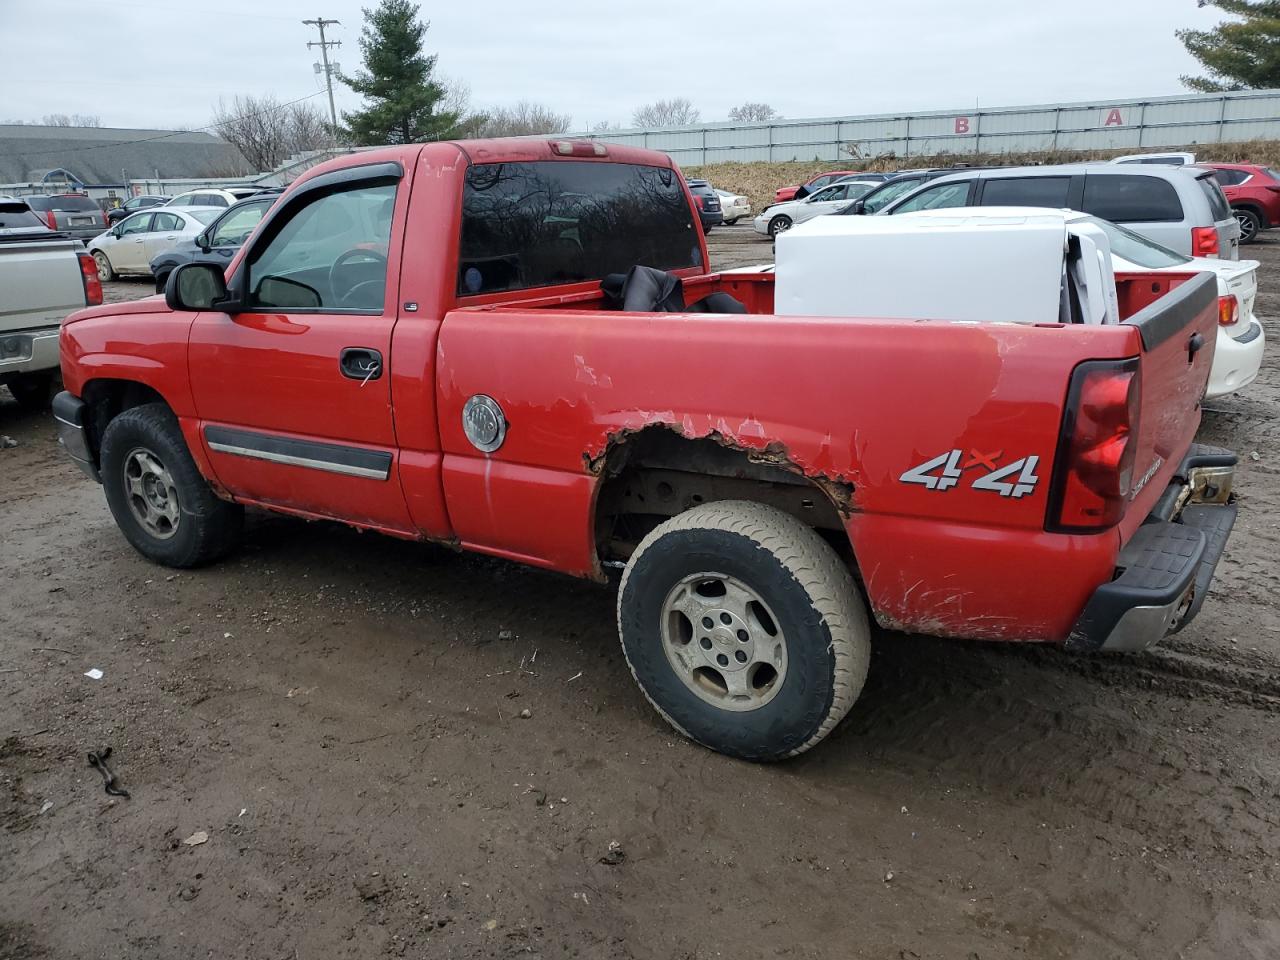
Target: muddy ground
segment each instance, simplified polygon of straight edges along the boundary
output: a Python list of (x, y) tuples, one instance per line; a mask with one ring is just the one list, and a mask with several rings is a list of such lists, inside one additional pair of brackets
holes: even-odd
[[(649, 708), (629, 677), (613, 628), (614, 591), (505, 563), (289, 519), (256, 517), (238, 557), (204, 571), (175, 573), (142, 561), (116, 531), (99, 490), (60, 455), (50, 421), (0, 400), (0, 432), (19, 442), (0, 457), (0, 958), (562, 958), (1276, 958), (1280, 947), (1280, 368), (1273, 347), (1261, 382), (1206, 412), (1201, 439), (1239, 450), (1240, 519), (1202, 616), (1161, 648), (1137, 657), (1085, 657), (1049, 650), (879, 634), (868, 686), (847, 721), (821, 748), (791, 763), (752, 767), (681, 742)], [(1259, 310), (1280, 345), (1280, 239), (1246, 248), (1264, 262)], [(718, 266), (768, 260), (770, 249), (744, 225), (712, 233)], [(85, 753), (107, 745), (129, 799), (108, 798)], [(112, 298), (147, 295), (147, 283), (116, 283)]]

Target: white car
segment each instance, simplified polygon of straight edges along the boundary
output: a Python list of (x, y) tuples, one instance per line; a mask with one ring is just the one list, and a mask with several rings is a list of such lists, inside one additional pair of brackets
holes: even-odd
[(186, 192), (175, 196), (163, 205), (170, 207), (226, 207), (263, 191), (257, 187), (233, 187), (231, 188), (202, 188)]
[(1151, 153), (1119, 156), (1112, 159), (1110, 163), (1133, 164), (1163, 164), (1179, 166), (1196, 164), (1196, 154), (1184, 152), (1168, 152), (1166, 153)]
[(186, 207), (174, 210), (166, 206), (146, 209), (121, 220), (110, 229), (89, 241), (88, 249), (96, 262), (99, 280), (106, 282), (121, 274), (151, 276), (150, 262), (177, 242), (197, 235), (224, 210), (217, 207)]
[(747, 197), (716, 189), (717, 194), (721, 200), (721, 206), (724, 218), (723, 223), (727, 225), (732, 225), (738, 222), (741, 218), (750, 216), (751, 210), (750, 203)]
[(873, 181), (847, 180), (828, 185), (801, 199), (783, 202), (767, 207), (753, 221), (753, 229), (758, 233), (774, 237), (796, 224), (804, 222), (818, 216), (835, 212), (861, 197), (881, 184)]
[[(1257, 292), (1257, 269), (1260, 261), (1190, 257), (1169, 249), (1123, 226), (1077, 211), (1063, 210), (1064, 224), (1089, 224), (1106, 233), (1114, 272), (1147, 271), (1178, 273), (1197, 271), (1211, 272), (1216, 276), (1219, 296), (1219, 318), (1215, 353), (1205, 396), (1210, 400), (1235, 392), (1251, 383), (1258, 376), (1266, 343), (1262, 325), (1253, 313)], [(925, 217), (935, 220), (971, 221), (978, 218), (998, 219), (1023, 216), (1032, 217), (1050, 212), (1045, 208), (993, 207), (952, 207), (902, 214), (908, 217)]]

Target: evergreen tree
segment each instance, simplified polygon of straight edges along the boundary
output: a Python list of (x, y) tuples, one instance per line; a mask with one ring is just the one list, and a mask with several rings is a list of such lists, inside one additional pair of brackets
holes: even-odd
[(1182, 82), (1192, 89), (1207, 92), (1230, 90), (1274, 88), (1280, 86), (1280, 0), (1199, 0), (1198, 6), (1212, 6), (1241, 19), (1225, 21), (1208, 31), (1186, 29), (1175, 32), (1188, 51), (1204, 65), (1210, 77), (1182, 77)]
[(343, 115), (351, 141), (359, 145), (407, 143), (444, 139), (453, 135), (458, 123), (458, 113), (447, 108), (445, 87), (433, 77), (437, 56), (426, 56), (423, 51), (423, 38), (430, 25), (419, 20), (419, 5), (408, 0), (382, 0), (375, 9), (364, 8), (365, 23), (359, 41), (365, 69), (352, 77), (342, 76), (341, 81), (365, 98), (365, 109)]

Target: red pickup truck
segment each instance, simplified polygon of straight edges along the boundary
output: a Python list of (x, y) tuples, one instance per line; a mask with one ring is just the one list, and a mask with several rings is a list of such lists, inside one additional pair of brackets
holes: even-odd
[(684, 178), (664, 154), (589, 142), (518, 140), (409, 144), (322, 163), (289, 187), (227, 269), (191, 263), (174, 270), (163, 297), (81, 310), (64, 323), (60, 344), (65, 389), (54, 405), (65, 450), (97, 480), (125, 537), (149, 559), (179, 568), (209, 562), (235, 547), (246, 505), (460, 547), (604, 582), (619, 569), (618, 626), (628, 662), (645, 695), (676, 728), (700, 743), (743, 759), (770, 760), (801, 753), (822, 739), (850, 709), (868, 672), (871, 619), (887, 628), (966, 638), (1057, 643), (1080, 649), (1138, 650), (1182, 626), (1198, 611), (1235, 516), (1231, 453), (1193, 444), (1218, 321), (1212, 276), (1134, 273), (1117, 279), (1123, 323), (1108, 326), (776, 317), (771, 274), (714, 274)]

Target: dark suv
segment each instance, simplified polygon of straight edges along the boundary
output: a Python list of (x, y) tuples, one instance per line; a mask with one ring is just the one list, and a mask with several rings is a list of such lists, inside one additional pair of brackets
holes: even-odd
[(704, 233), (708, 232), (715, 226), (723, 223), (723, 214), (719, 196), (707, 180), (687, 180), (688, 186), (698, 209), (699, 216)]
[(84, 240), (96, 237), (108, 228), (107, 218), (101, 207), (86, 194), (69, 193), (54, 195), (33, 195), (20, 198), (53, 230)]

